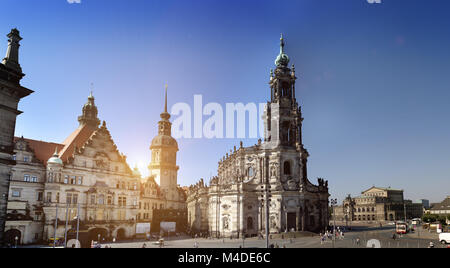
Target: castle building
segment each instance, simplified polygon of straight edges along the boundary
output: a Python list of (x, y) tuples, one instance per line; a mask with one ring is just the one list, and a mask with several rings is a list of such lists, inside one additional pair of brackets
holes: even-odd
[(362, 192), (361, 196), (355, 197), (351, 197), (350, 195), (344, 200), (342, 205), (334, 207), (334, 215), (337, 221), (344, 221), (350, 224), (353, 222), (382, 222), (403, 220), (407, 219), (420, 218), (423, 216), (423, 203), (414, 203), (410, 200), (405, 200), (403, 190), (389, 188), (377, 187), (374, 186), (367, 190)]
[(19, 237), (19, 244), (35, 243), (41, 240), (47, 241), (55, 237), (59, 239), (65, 236), (66, 232), (73, 233), (77, 224), (77, 216), (80, 220), (80, 230), (88, 241), (114, 238), (120, 239), (134, 237), (140, 192), (140, 176), (131, 170), (126, 161), (126, 157), (119, 152), (108, 130), (105, 121), (100, 125), (95, 100), (91, 93), (82, 110), (82, 115), (78, 118), (79, 126), (63, 143), (53, 143), (20, 138), (16, 138), (14, 149), (15, 158), (18, 164), (13, 168), (11, 185), (9, 191), (9, 197), (6, 233)]
[[(264, 143), (260, 140), (256, 146), (244, 148), (242, 142), (239, 149), (235, 148), (219, 162), (218, 175), (212, 179), (207, 187), (203, 180), (189, 188), (187, 201), (188, 211), (188, 225), (193, 232), (208, 233), (213, 236), (254, 236), (265, 232), (267, 221), (270, 233), (278, 233), (288, 231), (322, 231), (328, 224), (328, 183), (322, 179), (318, 179), (318, 185), (312, 184), (308, 178), (307, 169), (307, 160), (309, 155), (303, 144), (302, 135), (302, 111), (296, 100), (296, 91), (295, 84), (297, 79), (294, 66), (288, 67), (290, 59), (284, 51), (285, 42), (282, 36), (280, 52), (275, 62), (276, 66), (275, 71), (271, 71), (270, 82), (270, 100), (267, 104), (263, 118), (264, 122), (265, 136)], [(269, 217), (265, 216), (266, 202), (268, 203)], [(270, 192), (270, 199), (265, 197), (266, 190)]]
[(20, 82), (25, 75), (22, 71), (19, 61), (19, 50), (21, 38), (19, 31), (13, 28), (8, 35), (9, 40), (6, 56), (0, 64), (0, 248), (4, 242), (5, 228), (7, 211), (9, 184), (12, 173), (12, 169), (16, 163), (13, 158), (14, 144), (13, 144), (16, 121), (16, 117), (22, 113), (18, 108), (18, 104), (21, 99), (31, 94), (33, 91), (22, 86)]

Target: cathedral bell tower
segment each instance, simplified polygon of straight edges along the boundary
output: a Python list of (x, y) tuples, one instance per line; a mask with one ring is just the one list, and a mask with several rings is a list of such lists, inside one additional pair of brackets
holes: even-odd
[(302, 144), (301, 135), (301, 123), (303, 119), (301, 116), (301, 109), (296, 101), (295, 84), (297, 79), (294, 65), (290, 69), (288, 66), (290, 60), (284, 49), (285, 45), (283, 36), (281, 36), (280, 42), (280, 53), (276, 59), (275, 63), (276, 69), (271, 71), (269, 84), (271, 89), (271, 101), (267, 104), (264, 117), (265, 129), (265, 140), (268, 145), (273, 148), (281, 146), (286, 147), (291, 147), (296, 148)]
[(265, 141), (264, 145), (266, 149), (279, 149), (296, 150), (300, 155), (299, 159), (301, 168), (301, 177), (306, 178), (307, 176), (306, 165), (309, 154), (303, 145), (302, 136), (302, 123), (303, 121), (301, 108), (298, 104), (296, 98), (296, 79), (295, 66), (288, 67), (290, 60), (289, 56), (285, 52), (285, 42), (282, 34), (280, 41), (280, 52), (275, 61), (275, 70), (271, 70), (269, 85), (271, 90), (271, 98), (266, 107), (263, 117), (265, 133)]
[(168, 201), (176, 199), (178, 191), (177, 188), (177, 173), (179, 168), (176, 163), (176, 158), (178, 150), (178, 145), (176, 140), (171, 135), (171, 128), (172, 124), (169, 120), (171, 116), (167, 111), (167, 86), (166, 84), (164, 112), (160, 114), (161, 119), (158, 123), (158, 135), (153, 140), (150, 148), (152, 152), (150, 166), (149, 164), (150, 175), (155, 177), (155, 180), (160, 187)]

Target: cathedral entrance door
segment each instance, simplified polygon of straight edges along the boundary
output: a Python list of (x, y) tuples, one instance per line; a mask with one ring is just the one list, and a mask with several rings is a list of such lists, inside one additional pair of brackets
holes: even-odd
[(288, 231), (291, 231), (292, 229), (296, 230), (296, 221), (297, 223), (296, 213), (287, 213), (287, 227)]

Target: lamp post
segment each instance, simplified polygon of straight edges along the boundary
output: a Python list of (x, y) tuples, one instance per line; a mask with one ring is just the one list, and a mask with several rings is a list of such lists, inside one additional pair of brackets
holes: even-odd
[(15, 248), (17, 248), (18, 244), (19, 237), (17, 236), (15, 236)]
[(333, 222), (334, 220), (333, 227), (333, 249), (335, 246), (336, 230), (336, 224), (335, 211), (335, 207), (337, 204), (337, 199), (331, 199), (331, 204), (333, 212)]

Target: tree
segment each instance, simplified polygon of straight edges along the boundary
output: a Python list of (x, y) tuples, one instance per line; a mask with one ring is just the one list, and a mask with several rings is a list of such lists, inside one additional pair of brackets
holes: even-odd
[(438, 217), (437, 215), (430, 214), (426, 214), (425, 216), (424, 214), (422, 218), (424, 222), (428, 223), (432, 223), (437, 221)]

